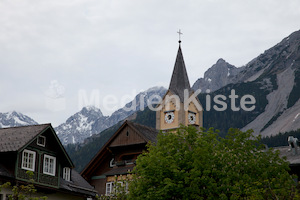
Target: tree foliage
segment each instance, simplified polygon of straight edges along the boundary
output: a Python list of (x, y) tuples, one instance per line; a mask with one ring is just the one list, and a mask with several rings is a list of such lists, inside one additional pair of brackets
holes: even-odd
[(230, 129), (225, 138), (220, 138), (216, 132), (212, 129), (198, 132), (194, 127), (182, 127), (175, 133), (159, 133), (157, 143), (148, 145), (148, 151), (138, 157), (132, 180), (129, 187), (129, 199), (240, 199), (292, 199), (296, 197), (296, 185), (292, 176), (288, 174), (289, 165), (285, 160), (280, 158), (279, 153), (271, 150), (265, 150), (263, 145), (259, 143), (261, 137), (254, 137), (251, 131), (243, 132), (236, 129)]
[(29, 177), (29, 183), (27, 184), (17, 184), (13, 186), (12, 185), (10, 182), (7, 182), (2, 185), (0, 185), (0, 190), (1, 192), (1, 188), (12, 188), (12, 195), (11, 193), (8, 197), (9, 200), (47, 200), (47, 197), (45, 196), (37, 197), (39, 196), (35, 195), (37, 192), (37, 190), (34, 185), (34, 181), (32, 178), (34, 174), (30, 171), (27, 171), (26, 173)]

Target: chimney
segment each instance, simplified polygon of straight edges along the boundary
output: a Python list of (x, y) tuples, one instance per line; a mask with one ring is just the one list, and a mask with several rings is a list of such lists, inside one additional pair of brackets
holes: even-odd
[(293, 155), (298, 155), (298, 139), (293, 137), (294, 136), (289, 136), (288, 139), (288, 143), (290, 147), (289, 151), (292, 151)]

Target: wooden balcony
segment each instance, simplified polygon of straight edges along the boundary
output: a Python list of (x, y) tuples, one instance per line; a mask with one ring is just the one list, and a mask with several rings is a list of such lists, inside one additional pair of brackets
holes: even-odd
[(58, 188), (59, 186), (59, 177), (47, 175), (46, 174), (34, 172), (34, 173), (33, 177), (29, 177), (29, 175), (25, 172), (28, 171), (20, 168), (18, 168), (17, 173), (17, 178), (21, 180), (28, 181), (31, 179), (32, 179), (34, 184), (40, 184), (46, 186)]

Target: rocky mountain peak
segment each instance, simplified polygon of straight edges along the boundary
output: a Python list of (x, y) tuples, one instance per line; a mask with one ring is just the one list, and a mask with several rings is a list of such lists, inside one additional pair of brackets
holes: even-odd
[(219, 65), (223, 63), (227, 63), (226, 62), (223, 58), (219, 58), (221, 59), (217, 59), (219, 60), (215, 63), (218, 64), (219, 64)]
[(100, 109), (95, 107), (96, 106), (85, 106), (87, 107), (83, 107), (81, 111), (79, 112), (86, 116), (91, 115), (91, 114), (94, 115), (101, 117), (103, 117), (103, 114)]
[(288, 68), (292, 66), (292, 67), (299, 66), (294, 62), (299, 62), (300, 58), (300, 30), (291, 34), (280, 42), (271, 48), (265, 51), (257, 57), (244, 66), (240, 74), (234, 78), (234, 83), (241, 82), (246, 82), (253, 81), (260, 77), (261, 75), (266, 76), (272, 74), (276, 74), (280, 73)]
[(201, 89), (201, 91), (205, 92), (209, 89), (210, 91), (214, 91), (219, 89), (224, 86), (232, 82), (232, 77), (233, 77), (239, 73), (242, 69), (243, 68), (238, 68), (233, 65), (232, 65), (227, 62), (222, 58), (220, 58), (214, 65), (205, 72), (204, 77), (205, 78), (199, 78), (194, 84), (192, 88), (193, 88), (194, 90)]
[(12, 112), (0, 113), (0, 128), (14, 127), (21, 126), (33, 125), (38, 124), (38, 123), (31, 118), (16, 111), (10, 111)]

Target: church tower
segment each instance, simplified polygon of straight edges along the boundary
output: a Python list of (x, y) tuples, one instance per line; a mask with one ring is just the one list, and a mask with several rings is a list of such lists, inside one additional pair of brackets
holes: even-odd
[(179, 47), (177, 55), (169, 88), (166, 94), (160, 103), (157, 107), (156, 116), (156, 129), (164, 131), (173, 131), (180, 127), (181, 124), (186, 126), (191, 125), (196, 126), (198, 129), (203, 126), (203, 110), (199, 100), (193, 90), (191, 89), (183, 57), (181, 47), (181, 42), (179, 39)]

